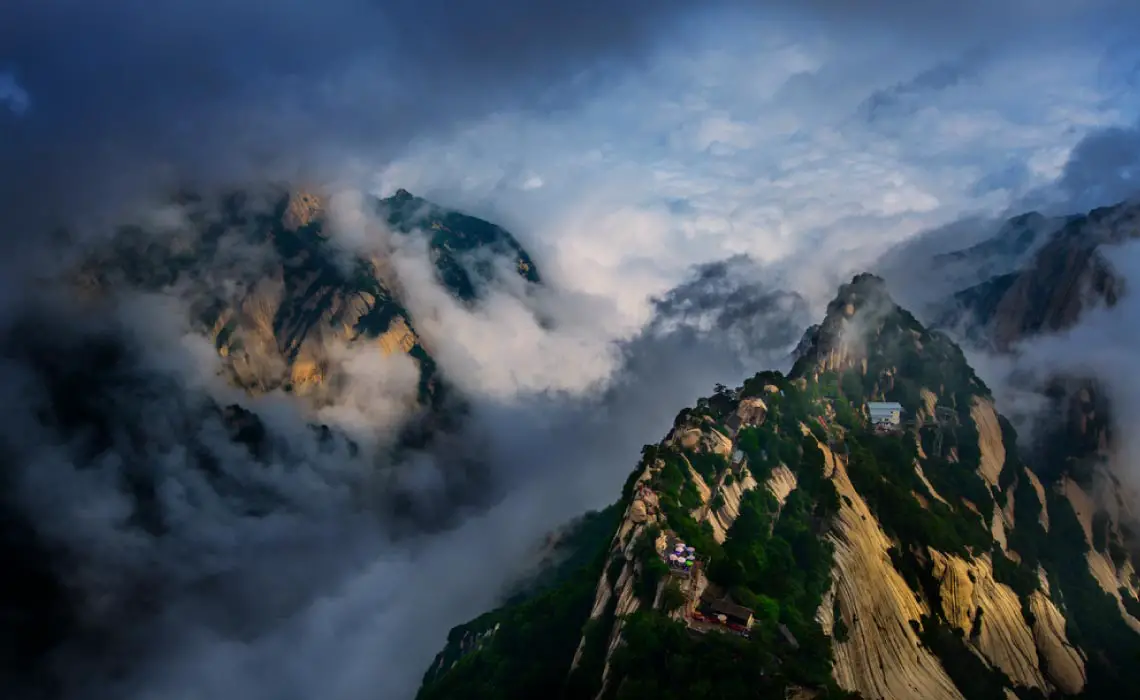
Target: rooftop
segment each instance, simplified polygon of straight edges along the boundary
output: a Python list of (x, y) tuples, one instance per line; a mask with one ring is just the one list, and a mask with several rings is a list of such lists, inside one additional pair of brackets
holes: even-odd
[(897, 402), (868, 402), (867, 405), (869, 410), (902, 410), (901, 404)]
[(717, 613), (741, 619), (747, 619), (753, 615), (753, 611), (730, 601), (724, 600), (713, 600), (708, 603), (710, 609)]

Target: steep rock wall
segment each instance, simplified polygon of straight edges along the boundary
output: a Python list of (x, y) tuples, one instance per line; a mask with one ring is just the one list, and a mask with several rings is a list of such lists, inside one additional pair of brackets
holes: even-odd
[(1088, 547), (1086, 554), (1086, 561), (1090, 571), (1103, 590), (1115, 599), (1120, 614), (1125, 622), (1136, 632), (1140, 634), (1140, 620), (1129, 614), (1119, 590), (1122, 586), (1127, 588), (1132, 584), (1127, 580), (1121, 580), (1115, 566), (1104, 552), (1094, 549), (1093, 524), (1097, 509), (1094, 499), (1073, 480), (1066, 477), (1059, 482), (1061, 491), (1072, 507), (1083, 529)]
[(1040, 589), (1031, 594), (1028, 605), (1033, 620), (1032, 629), (1034, 642), (1051, 682), (1062, 692), (1070, 695), (1079, 693), (1084, 687), (1087, 680), (1084, 655), (1067, 640), (1065, 618), (1050, 597), (1049, 583), (1043, 569), (1038, 570)]
[(741, 499), (745, 493), (757, 487), (757, 483), (748, 469), (744, 468), (730, 485), (722, 479), (718, 491), (725, 504), (718, 509), (709, 509), (706, 518), (713, 528), (714, 537), (718, 543), (723, 543), (727, 536), (727, 532), (739, 515)]
[[(1048, 691), (1049, 687), (1042, 672), (1033, 633), (1024, 619), (1019, 598), (1012, 589), (995, 581), (989, 556), (983, 556), (968, 562), (959, 557), (930, 550), (934, 577), (939, 580), (943, 613), (948, 621), (966, 634), (970, 644), (990, 663), (1000, 669), (1016, 684)], [(976, 628), (976, 635), (970, 635)]]
[(1048, 532), (1050, 523), (1049, 519), (1048, 504), (1044, 487), (1037, 475), (1030, 468), (1026, 467), (1022, 470), (1024, 475), (1028, 479), (1031, 485), (1034, 490), (1041, 505), (1038, 521), (1047, 533)]
[(833, 579), (841, 613), (850, 631), (847, 642), (835, 642), (834, 677), (841, 686), (860, 693), (869, 700), (879, 699), (924, 698), (931, 700), (964, 700), (937, 659), (921, 646), (911, 623), (929, 612), (892, 565), (887, 552), (892, 544), (847, 475), (845, 465), (822, 444), (826, 461), (833, 466), (833, 479), (841, 498), (841, 507), (830, 539), (835, 547), (835, 565)]
[(765, 483), (766, 487), (775, 497), (778, 503), (779, 507), (782, 507), (788, 497), (797, 487), (797, 479), (794, 473), (784, 465), (782, 464), (772, 470), (771, 474)]
[(997, 487), (1006, 458), (1006, 451), (1003, 440), (1001, 427), (992, 401), (974, 396), (972, 403), (970, 414), (976, 425), (979, 437), (979, 446), (981, 455), (979, 471), (990, 487)]

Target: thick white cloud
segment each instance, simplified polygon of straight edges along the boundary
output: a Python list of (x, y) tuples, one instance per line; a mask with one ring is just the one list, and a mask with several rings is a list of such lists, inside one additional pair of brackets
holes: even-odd
[[(533, 254), (550, 285), (542, 292), (497, 287), (475, 308), (463, 308), (437, 287), (422, 247), (397, 247), (394, 258), (415, 324), (444, 369), (474, 400), (473, 426), (482, 429), (498, 475), (516, 491), (450, 532), (396, 544), (344, 512), (362, 465), (336, 457), (306, 468), (242, 472), (244, 456), (231, 454), (234, 472), (307, 506), (268, 533), (221, 508), (217, 519), (186, 511), (175, 543), (221, 556), (204, 571), (231, 570), (258, 596), (297, 596), (289, 619), (267, 621), (255, 640), (219, 639), (187, 611), (170, 610), (177, 636), (124, 697), (336, 697), (409, 697), (447, 628), (488, 606), (544, 531), (574, 513), (612, 500), (642, 443), (656, 441), (676, 411), (715, 381), (729, 381), (774, 362), (790, 335), (779, 321), (802, 316), (794, 301), (748, 282), (795, 288), (816, 304), (833, 295), (836, 283), (900, 240), (969, 212), (994, 212), (1061, 175), (1072, 148), (1091, 130), (1136, 119), (1135, 54), (1087, 26), (1064, 32), (1020, 31), (1023, 2), (930, 2), (799, 3), (823, 22), (729, 22), (720, 14), (659, 36), (669, 22), (642, 22), (663, 3), (619, 3), (609, 10), (609, 34), (528, 8), (533, 29), (498, 53), (485, 51), (485, 39), (528, 27), (510, 11), (457, 14), (437, 3), (393, 3), (398, 52), (371, 60), (378, 33), (358, 16), (356, 1), (286, 4), (272, 27), (252, 4), (210, 2), (196, 8), (197, 22), (170, 6), (140, 31), (113, 22), (109, 35), (78, 26), (52, 34), (60, 5), (31, 12), (41, 33), (0, 22), (0, 35), (32, 57), (29, 87), (54, 120), (30, 120), (21, 154), (44, 171), (7, 195), (36, 192), (45, 212), (62, 208), (46, 191), (101, 195), (72, 185), (112, 175), (100, 149), (105, 143), (133, 145), (145, 180), (159, 159), (218, 183), (283, 171), (260, 166), (260, 155), (286, 151), (285, 164), (388, 195), (398, 186), (507, 226)], [(650, 300), (689, 278), (693, 266), (742, 253), (762, 264), (735, 266), (707, 295), (755, 292), (762, 304), (737, 303), (708, 327), (745, 316), (766, 321), (729, 336), (729, 349), (689, 332), (638, 335), (657, 307)], [(350, 427), (412, 387), (411, 368), (366, 347), (343, 357), (353, 390), (324, 418)], [(340, 241), (353, 250), (393, 244), (371, 220), (359, 216), (361, 197), (345, 191), (333, 203)], [(123, 503), (95, 498), (115, 489), (92, 483), (42, 511), (100, 511), (99, 521), (118, 522)], [(538, 99), (534, 80), (563, 78), (579, 65), (596, 70), (567, 87), (576, 99)], [(210, 490), (173, 466), (166, 499), (178, 505)], [(218, 26), (235, 36), (248, 26), (275, 30), (253, 46), (201, 28)], [(182, 57), (205, 36), (228, 48), (186, 66)], [(91, 62), (57, 60), (55, 48), (79, 39)], [(211, 100), (218, 75), (234, 77), (223, 99)], [(152, 66), (156, 75), (122, 77), (121, 66)], [(39, 483), (30, 491), (50, 501), (68, 494)], [(439, 476), (430, 464), (412, 474), (416, 486)], [(599, 80), (595, 53), (619, 68)], [(162, 550), (189, 570), (200, 561)], [(243, 55), (265, 62), (242, 74)], [(746, 367), (735, 354), (742, 345), (753, 351)], [(59, 529), (90, 531), (64, 518)], [(970, 45), (1001, 35), (986, 51)], [(210, 359), (192, 342), (194, 363)], [(72, 112), (90, 115), (85, 123), (70, 124)], [(322, 36), (319, 50), (300, 40)], [(301, 444), (305, 432), (284, 431)], [(165, 334), (184, 341), (180, 327)]]
[[(758, 33), (749, 26), (735, 35), (723, 31), (658, 53), (642, 70), (569, 112), (496, 114), (446, 138), (427, 140), (379, 174), (380, 187), (404, 186), (499, 219), (518, 233), (563, 285), (612, 298), (633, 327), (644, 317), (646, 299), (678, 282), (690, 265), (743, 252), (775, 265), (817, 302), (832, 290), (830, 281), (872, 261), (884, 248), (922, 230), (974, 213), (996, 213), (1030, 189), (1057, 179), (1072, 147), (1091, 130), (1132, 121), (1138, 108), (1135, 95), (1120, 90), (1119, 56), (1082, 40), (992, 49), (976, 56), (889, 49), (776, 26)], [(869, 114), (867, 100), (877, 93), (886, 105)], [(923, 79), (923, 74), (943, 66), (941, 80)], [(541, 190), (521, 185), (541, 177)]]

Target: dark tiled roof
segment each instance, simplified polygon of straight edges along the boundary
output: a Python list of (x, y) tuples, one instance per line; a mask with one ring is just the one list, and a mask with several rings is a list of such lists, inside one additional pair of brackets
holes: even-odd
[(747, 619), (753, 614), (752, 610), (731, 602), (723, 600), (714, 600), (709, 603), (709, 607), (713, 612), (740, 619)]

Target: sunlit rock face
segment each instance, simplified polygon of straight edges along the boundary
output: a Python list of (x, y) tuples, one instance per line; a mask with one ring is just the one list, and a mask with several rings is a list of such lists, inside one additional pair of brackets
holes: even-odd
[(231, 382), (253, 394), (281, 390), (303, 396), (319, 407), (337, 390), (339, 360), (356, 344), (375, 344), (385, 356), (406, 355), (410, 360), (407, 371), (415, 376), (402, 399), (408, 408), (440, 406), (445, 383), (407, 307), (399, 277), (385, 253), (391, 236), (419, 236), (426, 244), (440, 284), (458, 299), (472, 303), (503, 269), (512, 269), (529, 284), (540, 282), (536, 266), (510, 233), (490, 223), (441, 208), (401, 190), (391, 198), (363, 200), (367, 239), (354, 248), (340, 243), (335, 234), (336, 221), (328, 198), (318, 192), (270, 190), (256, 193), (242, 192), (209, 198), (183, 193), (150, 224), (124, 227), (84, 263), (77, 277), (86, 298), (104, 298), (134, 291), (169, 292), (186, 312), (188, 326), (213, 342)]
[[(471, 636), (494, 628), (497, 640), (448, 667), (460, 651), (451, 643), (425, 678), (422, 700), (434, 700), (486, 677), (511, 677), (528, 662), (510, 650), (554, 636), (563, 651), (541, 660), (539, 674), (502, 684), (501, 698), (538, 693), (546, 680), (576, 698), (611, 698), (668, 679), (668, 687), (735, 694), (742, 687), (779, 697), (858, 697), (877, 700), (1070, 697), (1111, 698), (1121, 682), (1137, 678), (1133, 660), (1139, 650), (1137, 579), (1128, 548), (1124, 502), (1104, 509), (1075, 480), (1041, 472), (986, 386), (948, 335), (926, 328), (891, 299), (881, 278), (861, 274), (840, 289), (822, 322), (805, 333), (790, 376), (766, 370), (734, 389), (724, 387), (681, 412), (661, 443), (646, 446), (612, 512), (622, 514), (614, 530), (582, 543), (591, 563), (529, 602), (500, 608), (458, 629)], [(734, 640), (740, 629), (693, 615), (713, 600), (743, 604), (754, 616), (747, 641)], [(869, 427), (864, 404), (869, 401), (899, 401), (905, 418), (895, 431)], [(683, 575), (664, 563), (678, 540), (696, 547), (702, 563)], [(574, 611), (559, 622), (542, 623), (538, 610)], [(674, 676), (657, 661), (663, 657), (692, 671)]]
[[(199, 630), (245, 641), (291, 617), (354, 562), (353, 537), (400, 539), (446, 529), (502, 493), (465, 421), (465, 399), (450, 387), (409, 309), (412, 290), (400, 277), (397, 254), (415, 255), (428, 274), (418, 283), (452, 303), (474, 306), (500, 282), (523, 294), (540, 281), (536, 265), (508, 232), (489, 223), (438, 207), (402, 191), (388, 200), (365, 198), (355, 204), (357, 231), (344, 231), (346, 213), (321, 192), (269, 187), (219, 195), (180, 193), (121, 227), (84, 238), (80, 259), (62, 259), (62, 281), (0, 322), (0, 389), (8, 412), (0, 430), (0, 557), (8, 565), (0, 587), (0, 696), (16, 698), (96, 697), (103, 683), (117, 683), (125, 666), (142, 668), (151, 658), (146, 641)], [(178, 617), (191, 608), (192, 624)]]

